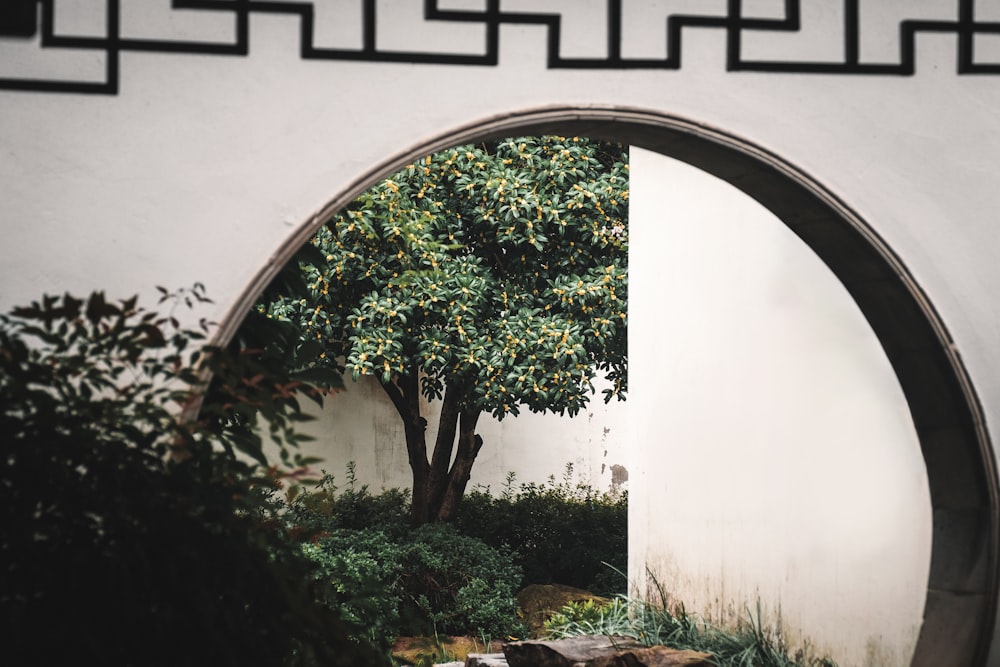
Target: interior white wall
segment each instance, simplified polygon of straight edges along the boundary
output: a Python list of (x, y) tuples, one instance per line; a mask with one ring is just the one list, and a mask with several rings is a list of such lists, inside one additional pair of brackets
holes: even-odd
[[(627, 483), (616, 486), (615, 468), (620, 466), (628, 474), (627, 404), (616, 401), (606, 405), (600, 393), (601, 385), (595, 383), (598, 391), (588, 407), (573, 418), (524, 411), (518, 416), (499, 421), (488, 415), (481, 416), (477, 431), (485, 442), (472, 470), (468, 488), (487, 485), (494, 494), (503, 490), (509, 472), (515, 473), (515, 485), (522, 483), (546, 484), (551, 476), (558, 482), (563, 482), (567, 464), (572, 464), (571, 483), (589, 484), (599, 491), (627, 488)], [(412, 475), (409, 467), (402, 422), (375, 378), (363, 377), (356, 383), (347, 378), (345, 390), (326, 397), (322, 411), (309, 404), (304, 407), (317, 419), (304, 424), (300, 431), (316, 438), (302, 446), (301, 452), (323, 458), (315, 467), (333, 474), (342, 483), (347, 463), (354, 461), (357, 483), (369, 485), (372, 490), (412, 487)], [(433, 446), (440, 402), (422, 402), (422, 413), (428, 420), (427, 436), (429, 448)]]
[(631, 163), (630, 244), (630, 409), (635, 417), (630, 504), (630, 576), (641, 591), (651, 583), (643, 574), (648, 569), (675, 601), (712, 620), (733, 623), (762, 603), (764, 622), (778, 628), (793, 646), (808, 642), (845, 666), (885, 667), (909, 665), (922, 619), (930, 561), (931, 509), (926, 472), (913, 425), (896, 378), (868, 323), (832, 272), (775, 217), (738, 190), (690, 166), (645, 151), (633, 150)]

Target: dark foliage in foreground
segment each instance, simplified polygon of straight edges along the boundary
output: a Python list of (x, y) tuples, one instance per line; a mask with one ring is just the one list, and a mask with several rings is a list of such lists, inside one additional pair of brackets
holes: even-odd
[[(315, 604), (309, 576), (312, 567), (265, 516), (275, 473), (252, 460), (261, 460), (260, 439), (241, 416), (260, 414), (270, 419), (280, 437), (297, 418), (293, 379), (253, 373), (254, 355), (227, 359), (219, 351), (202, 347), (204, 331), (183, 331), (173, 317), (137, 308), (135, 298), (113, 303), (97, 292), (87, 299), (49, 297), (0, 318), (0, 622), (4, 627), (4, 662), (19, 665), (97, 664), (111, 666), (378, 664), (383, 658), (369, 647), (348, 639), (351, 629), (326, 607)], [(198, 420), (181, 417), (202, 401), (206, 386), (198, 367), (216, 370), (216, 400), (207, 403)], [(180, 302), (206, 300), (200, 288), (180, 293)]]

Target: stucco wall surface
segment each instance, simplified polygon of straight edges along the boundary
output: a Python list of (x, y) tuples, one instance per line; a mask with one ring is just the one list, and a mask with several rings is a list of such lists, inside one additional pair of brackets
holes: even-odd
[[(246, 20), (247, 55), (201, 54), (143, 47), (143, 39), (231, 43), (238, 23), (228, 10), (171, 10), (165, 0), (142, 3), (54, 0), (56, 33), (97, 40), (96, 51), (38, 47), (39, 38), (0, 39), (0, 88), (15, 88), (14, 80), (104, 80), (106, 55), (100, 39), (113, 28), (123, 40), (114, 41), (116, 95), (0, 89), (0, 191), (4, 237), (0, 247), (0, 309), (48, 292), (105, 290), (154, 297), (154, 285), (178, 287), (202, 281), (217, 304), (206, 314), (224, 322), (289, 247), (308, 237), (326, 203), (345, 201), (391, 168), (479, 123), (546, 108), (643, 110), (724, 131), (794, 165), (855, 211), (897, 255), (947, 328), (992, 432), (1000, 419), (1000, 311), (992, 304), (1000, 286), (1000, 232), (992, 219), (1000, 201), (993, 174), (1000, 150), (1000, 82), (992, 71), (959, 75), (971, 32), (968, 13), (986, 22), (1000, 15), (992, 3), (967, 1), (797, 2), (786, 3), (451, 0), (441, 6), (525, 14), (546, 11), (564, 15), (558, 44), (543, 25), (503, 21), (493, 34), (483, 21), (424, 22), (416, 2), (380, 0), (374, 33), (330, 14), (329, 7), (360, 7), (359, 3), (303, 3), (328, 8), (314, 26), (318, 43), (360, 50), (366, 34), (381, 52), (482, 53), (487, 36), (497, 37), (498, 61), (495, 65), (395, 62), (390, 57), (331, 60), (301, 58), (303, 15), (272, 11), (246, 10), (250, 3), (236, 3)], [(703, 14), (718, 19), (684, 31), (680, 68), (576, 65), (547, 67), (554, 53), (561, 58), (664, 58), (669, 52), (663, 24), (668, 13)], [(801, 9), (800, 30), (738, 30), (720, 21), (742, 4), (750, 14), (770, 15)], [(951, 25), (901, 41), (900, 22), (916, 18)], [(747, 68), (731, 57), (737, 49), (745, 58), (787, 63), (818, 62), (817, 67)], [(915, 74), (861, 67), (858, 63), (895, 63), (912, 52)], [(608, 44), (610, 6), (626, 7), (619, 40)], [(998, 60), (996, 44), (985, 36), (972, 49), (975, 61)], [(845, 38), (845, 21), (863, 25), (857, 39)], [(640, 348), (632, 352), (632, 367), (646, 363)], [(986, 596), (990, 619), (996, 597)]]
[(923, 615), (930, 557), (931, 509), (926, 473), (914, 427), (895, 375), (869, 326), (847, 292), (815, 255), (776, 218), (736, 189), (695, 168), (634, 148), (631, 154), (630, 251), (630, 351), (657, 350), (645, 364), (630, 366), (630, 409), (640, 416), (635, 426), (630, 495), (630, 575), (640, 594), (659, 599), (658, 585), (677, 602), (713, 621), (731, 624), (760, 617), (793, 646), (832, 656), (842, 665), (886, 666), (910, 664)]
[[(630, 457), (626, 403), (615, 401), (606, 405), (600, 393), (603, 386), (596, 382), (597, 394), (588, 407), (573, 418), (524, 411), (517, 417), (498, 421), (489, 415), (481, 416), (477, 432), (485, 442), (472, 470), (468, 488), (489, 487), (490, 493), (499, 494), (505, 489), (509, 473), (514, 473), (513, 490), (523, 483), (548, 484), (553, 477), (558, 484), (564, 481), (589, 485), (598, 491), (626, 490)], [(319, 468), (335, 476), (335, 482), (342, 487), (348, 462), (354, 462), (357, 484), (366, 484), (374, 491), (385, 488), (412, 488), (412, 474), (409, 467), (402, 422), (385, 393), (374, 378), (362, 377), (357, 382), (347, 381), (345, 390), (327, 397), (321, 410), (309, 403), (303, 407), (317, 419), (306, 423), (298, 430), (316, 439), (301, 446), (302, 453), (321, 457)], [(422, 400), (421, 412), (428, 420), (428, 440), (436, 436), (440, 403)]]

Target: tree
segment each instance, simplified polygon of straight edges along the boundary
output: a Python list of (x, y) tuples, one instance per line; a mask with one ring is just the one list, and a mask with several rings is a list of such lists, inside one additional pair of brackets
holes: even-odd
[[(483, 442), (475, 431), (482, 412), (500, 419), (526, 409), (574, 415), (588, 403), (598, 371), (610, 381), (604, 400), (623, 399), (626, 391), (627, 227), (628, 169), (625, 147), (578, 138), (519, 138), (443, 151), (411, 164), (370, 189), (318, 231), (312, 241), (320, 258), (300, 263), (307, 287), (258, 306), (268, 317), (294, 322), (301, 330), (297, 363), (350, 371), (355, 380), (366, 374), (377, 377), (403, 422), (413, 482), (411, 518), (414, 524), (450, 519), (458, 505)], [(441, 399), (439, 428), (429, 453), (419, 398)]]

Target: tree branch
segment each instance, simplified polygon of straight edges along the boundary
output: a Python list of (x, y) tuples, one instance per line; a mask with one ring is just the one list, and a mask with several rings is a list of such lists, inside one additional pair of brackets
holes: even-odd
[(402, 392), (392, 381), (386, 382), (379, 380), (380, 384), (390, 399), (404, 423), (408, 423), (410, 417), (407, 404)]
[(446, 388), (440, 415), (438, 429), (431, 465), (432, 474), (437, 473), (446, 474), (451, 461), (455, 438), (457, 432), (459, 416), (459, 404), (463, 393), (452, 386)]
[(471, 470), (477, 456), (483, 445), (483, 439), (474, 432), (481, 412), (477, 410), (462, 410), (460, 417), (460, 426), (458, 438), (458, 450), (453, 464), (448, 474), (446, 491), (439, 505), (434, 513), (437, 520), (442, 521), (450, 520), (454, 515), (463, 496), (471, 474)]

